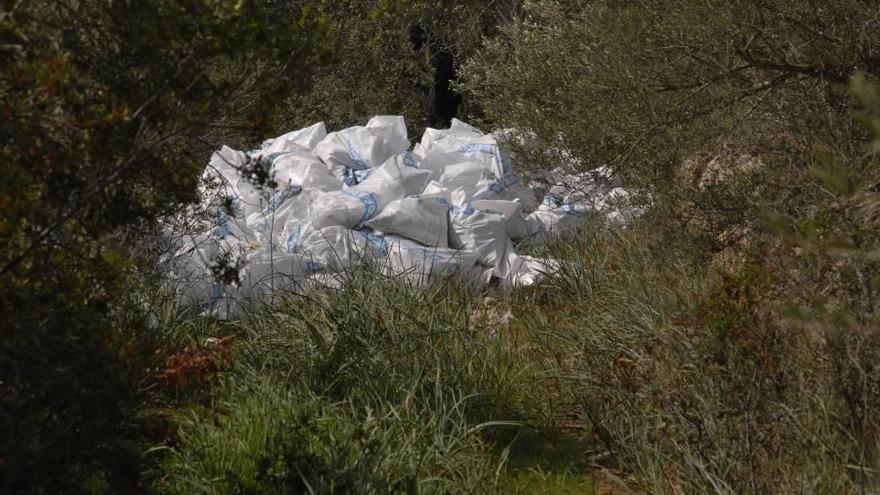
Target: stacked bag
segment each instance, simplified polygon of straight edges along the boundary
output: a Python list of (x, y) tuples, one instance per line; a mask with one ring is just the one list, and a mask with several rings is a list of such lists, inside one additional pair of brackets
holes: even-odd
[[(366, 124), (327, 134), (323, 122), (264, 142), (259, 150), (244, 152), (225, 147), (214, 154), (203, 175), (202, 208), (211, 220), (198, 232), (170, 232), (175, 246), (170, 278), (180, 303), (222, 317), (234, 313), (239, 302), (286, 290), (301, 290), (305, 282), (339, 283), (344, 273), (357, 263), (376, 262), (386, 274), (419, 283), (450, 276), (462, 276), (476, 284), (496, 283), (505, 288), (534, 284), (552, 270), (554, 262), (516, 254), (513, 242), (528, 239), (540, 240), (573, 227), (578, 217), (594, 210), (620, 221), (625, 215), (612, 199), (627, 196), (604, 168), (587, 175), (555, 172), (563, 181), (553, 186), (542, 202), (537, 202), (535, 193), (513, 171), (508, 151), (499, 144), (496, 134), (487, 134), (454, 118), (450, 129), (428, 129), (411, 151), (403, 116), (376, 116)], [(233, 266), (236, 276), (224, 279), (219, 269)], [(259, 186), (252, 175), (271, 178)]]

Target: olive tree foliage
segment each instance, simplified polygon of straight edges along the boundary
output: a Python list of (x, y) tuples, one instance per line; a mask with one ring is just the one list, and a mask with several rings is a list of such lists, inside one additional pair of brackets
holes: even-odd
[(534, 0), (526, 3), (523, 12), (464, 65), (465, 88), (483, 106), (488, 123), (533, 133), (540, 139), (542, 152), (529, 157), (537, 164), (554, 167), (573, 154), (583, 169), (608, 164), (633, 184), (653, 188), (655, 201), (673, 200), (665, 211), (674, 213), (678, 228), (697, 234), (719, 249), (725, 246), (718, 234), (744, 222), (744, 206), (758, 206), (761, 189), (765, 196), (777, 193), (766, 189), (768, 168), (802, 174), (806, 167), (804, 158), (816, 143), (851, 154), (864, 142), (864, 132), (852, 124), (848, 113), (853, 101), (847, 87), (850, 74), (860, 69), (872, 77), (880, 72), (880, 39), (876, 35), (880, 14), (878, 3), (858, 0), (810, 1), (741, 0), (601, 1)]
[[(651, 493), (869, 493), (878, 486), (880, 390), (878, 296), (880, 273), (878, 133), (880, 126), (880, 37), (880, 3), (854, 0), (808, 1), (535, 1), (464, 64), (464, 86), (483, 107), (487, 124), (518, 129), (538, 145), (518, 152), (536, 166), (551, 168), (563, 164), (588, 169), (607, 163), (654, 204), (649, 213), (626, 233), (641, 252), (635, 274), (671, 266), (683, 268), (665, 283), (645, 276), (634, 291), (644, 295), (646, 302), (623, 304), (603, 318), (590, 314), (574, 322), (573, 385), (590, 424), (623, 467), (635, 473)], [(573, 306), (611, 308), (599, 291), (579, 293)], [(617, 297), (624, 271), (615, 263), (607, 281), (577, 287), (606, 287)], [(656, 320), (667, 289), (674, 310), (663, 325), (644, 324)], [(695, 280), (711, 281), (690, 301), (681, 288)], [(602, 334), (586, 322), (607, 321), (608, 342), (590, 340)], [(604, 376), (617, 366), (620, 380)], [(621, 352), (632, 358), (618, 367)], [(625, 322), (631, 314), (639, 314), (631, 327)]]
[[(412, 136), (418, 136), (430, 123), (435, 86), (437, 56), (443, 54), (452, 58), (456, 66), (480, 46), (484, 37), (495, 34), (499, 25), (504, 23), (518, 11), (520, 0), (463, 1), (405, 0), (323, 0), (316, 8), (328, 17), (334, 36), (331, 60), (321, 66), (307, 82), (304, 90), (291, 95), (287, 101), (285, 118), (279, 121), (278, 127), (294, 129), (322, 120), (330, 129), (365, 123), (372, 115), (397, 114), (405, 116)], [(420, 46), (413, 43), (413, 30), (419, 27), (426, 37)], [(469, 109), (466, 99), (459, 111), (463, 116)]]
[(4, 0), (0, 5), (0, 177), (0, 428), (0, 492), (15, 493), (21, 491), (74, 493), (95, 486), (126, 493), (137, 478), (137, 449), (130, 445), (131, 406), (141, 379), (134, 373), (143, 363), (134, 343), (144, 336), (144, 321), (137, 306), (126, 305), (132, 259), (122, 236), (148, 230), (155, 219), (194, 199), (199, 173), (218, 136), (263, 134), (279, 92), (290, 88), (301, 71), (319, 60), (327, 23), (302, 5), (288, 3), (286, 19), (275, 16), (270, 3), (242, 0)]

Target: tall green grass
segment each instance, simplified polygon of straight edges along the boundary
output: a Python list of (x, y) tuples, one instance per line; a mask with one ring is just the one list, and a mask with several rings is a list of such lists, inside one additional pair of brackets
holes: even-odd
[[(611, 467), (633, 492), (656, 493), (869, 493), (877, 487), (877, 394), (873, 393), (880, 353), (875, 323), (793, 317), (788, 309), (795, 301), (788, 270), (773, 268), (772, 241), (756, 241), (736, 264), (708, 262), (661, 243), (650, 220), (623, 230), (588, 220), (575, 235), (541, 246), (521, 246), (532, 254), (559, 259), (559, 272), (539, 286), (491, 296), (451, 279), (418, 288), (364, 266), (349, 274), (341, 289), (321, 288), (250, 307), (238, 323), (166, 316), (160, 326), (167, 340), (182, 346), (234, 334), (232, 366), (206, 386), (166, 394), (175, 434), (152, 453), (159, 463), (152, 474), (153, 485), (160, 493), (575, 493), (592, 491), (598, 469)], [(510, 310), (513, 319), (497, 318)]]
[(165, 319), (163, 326), (169, 339), (186, 343), (194, 333), (199, 338), (235, 334), (234, 365), (206, 391), (180, 400), (173, 420), (178, 438), (153, 452), (162, 462), (153, 472), (156, 486), (162, 493), (270, 493), (285, 491), (312, 493), (485, 493), (497, 491), (511, 447), (553, 427), (536, 369), (504, 335), (493, 334), (474, 322), (482, 295), (453, 280), (416, 288), (365, 268), (353, 271), (342, 289), (325, 288), (287, 297), (270, 305), (255, 304), (236, 325)]
[(876, 320), (860, 323), (853, 319), (792, 318), (789, 308), (798, 303), (798, 295), (820, 285), (793, 286), (792, 275), (810, 268), (772, 255), (779, 245), (757, 239), (733, 267), (695, 261), (671, 246), (659, 244), (649, 223), (623, 231), (592, 228), (566, 241), (535, 249), (536, 253), (562, 259), (563, 267), (548, 287), (515, 295), (518, 323), (540, 338), (548, 367), (558, 378), (560, 393), (569, 395), (579, 406), (596, 440), (604, 446), (617, 465), (633, 475), (637, 486), (649, 493), (871, 493), (878, 488), (878, 437), (870, 425), (877, 425), (877, 359), (880, 355)]

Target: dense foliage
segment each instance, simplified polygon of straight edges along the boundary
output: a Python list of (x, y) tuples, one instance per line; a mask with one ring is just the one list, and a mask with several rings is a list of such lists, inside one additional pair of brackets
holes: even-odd
[(138, 478), (137, 449), (128, 444), (132, 401), (138, 386), (134, 371), (142, 364), (132, 342), (148, 338), (138, 308), (129, 306), (127, 272), (131, 270), (132, 245), (124, 243), (125, 232), (148, 231), (154, 218), (193, 198), (197, 179), (216, 125), (226, 125), (223, 112), (236, 110), (241, 134), (264, 133), (263, 116), (273, 105), (273, 94), (316, 57), (310, 47), (323, 36), (319, 21), (304, 11), (286, 23), (276, 23), (258, 3), (204, 0), (141, 2), (137, 1), (5, 1), (0, 16), (0, 92), (2, 168), (0, 187), (0, 307), (3, 335), (0, 341), (0, 483), (13, 493), (23, 489), (74, 493), (89, 484), (109, 483), (113, 491), (129, 491), (125, 484)]
[(865, 139), (864, 132), (852, 123), (849, 112), (852, 102), (848, 86), (849, 76), (859, 70), (875, 74), (880, 70), (880, 41), (873, 35), (880, 20), (880, 6), (858, 0), (791, 2), (680, 0), (672, 2), (572, 2), (549, 0), (528, 2), (525, 14), (503, 27), (503, 34), (490, 41), (465, 67), (466, 87), (481, 101), (492, 124), (536, 133), (543, 143), (533, 161), (552, 166), (561, 159), (559, 153), (545, 153), (546, 148), (568, 151), (589, 169), (606, 163), (630, 180), (653, 188), (665, 214), (676, 221), (677, 238), (717, 251), (739, 237), (733, 229), (751, 223), (760, 198), (787, 194), (810, 164), (810, 149), (819, 144), (852, 156)]
[[(266, 493), (279, 492), (584, 493), (603, 470), (618, 483), (649, 493), (870, 493), (880, 482), (880, 324), (878, 320), (880, 139), (880, 6), (871, 1), (570, 0), (416, 1), (386, 0), (5, 0), (0, 6), (0, 338), (0, 493)], [(520, 246), (564, 261), (564, 270), (540, 287), (501, 296), (446, 283), (414, 290), (365, 269), (350, 274), (347, 287), (286, 298), (275, 307), (253, 306), (238, 323), (193, 316), (154, 291), (156, 220), (192, 201), (208, 153), (223, 142), (240, 147), (323, 119), (330, 129), (361, 123), (375, 114), (405, 114), (412, 136), (457, 114), (488, 128), (516, 128), (523, 136), (518, 166), (611, 166), (651, 209), (643, 219), (623, 230), (588, 218), (578, 235), (543, 246)]]
[[(426, 126), (444, 127), (450, 120), (441, 107), (450, 105), (439, 94), (453, 83), (458, 65), (477, 50), (483, 37), (494, 33), (502, 20), (517, 11), (519, 2), (515, 0), (471, 1), (439, 1), (363, 0), (341, 1), (327, 0), (319, 3), (318, 9), (330, 18), (335, 34), (332, 51), (336, 55), (309, 79), (304, 91), (289, 93), (285, 110), (290, 113), (281, 122), (281, 128), (300, 128), (320, 120), (324, 121), (329, 128), (341, 128), (365, 122), (374, 115), (391, 114), (405, 116), (412, 135), (420, 135)], [(459, 117), (476, 108), (477, 104), (464, 95), (464, 100), (457, 107)]]
[(560, 366), (597, 436), (621, 463), (637, 473), (648, 492), (729, 493), (854, 493), (877, 486), (878, 434), (878, 333), (876, 288), (880, 278), (876, 257), (878, 186), (876, 77), (880, 76), (880, 44), (875, 34), (880, 10), (873, 1), (775, 2), (685, 0), (670, 2), (571, 2), (547, 0), (528, 3), (524, 13), (466, 65), (466, 87), (477, 95), (493, 123), (532, 132), (543, 145), (528, 156), (537, 164), (554, 166), (570, 152), (584, 169), (607, 163), (633, 184), (643, 184), (646, 200), (654, 204), (643, 228), (633, 228), (622, 241), (600, 237), (568, 256), (592, 261), (573, 263), (560, 282), (570, 298), (526, 318), (562, 339), (551, 347), (573, 350)]

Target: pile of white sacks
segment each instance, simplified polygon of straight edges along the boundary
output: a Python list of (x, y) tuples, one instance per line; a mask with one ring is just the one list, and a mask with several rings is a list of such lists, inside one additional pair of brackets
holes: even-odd
[[(299, 290), (311, 282), (339, 284), (350, 267), (361, 262), (376, 263), (385, 273), (418, 283), (453, 275), (462, 276), (476, 284), (496, 283), (505, 288), (536, 283), (554, 268), (553, 261), (518, 255), (514, 250), (514, 241), (544, 238), (572, 227), (579, 217), (593, 210), (619, 222), (636, 213), (618, 201), (627, 196), (605, 169), (583, 174), (546, 173), (543, 187), (552, 186), (543, 201), (512, 170), (508, 152), (498, 142), (499, 135), (485, 133), (456, 119), (447, 130), (427, 129), (419, 143), (410, 150), (404, 118), (397, 116), (376, 116), (366, 124), (327, 134), (323, 122), (267, 141), (257, 151), (243, 152), (224, 147), (213, 155), (204, 173), (203, 208), (212, 219), (197, 232), (175, 232), (171, 279), (180, 303), (214, 315), (229, 316), (241, 301), (292, 289)], [(274, 187), (256, 187), (241, 171), (257, 165), (273, 179)], [(218, 280), (217, 269), (219, 258), (239, 269), (237, 279)]]

